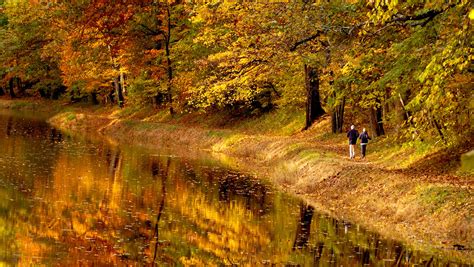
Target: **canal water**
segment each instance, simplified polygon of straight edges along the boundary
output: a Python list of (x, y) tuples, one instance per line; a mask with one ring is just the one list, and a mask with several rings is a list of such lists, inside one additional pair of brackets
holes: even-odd
[(438, 255), (412, 250), (348, 222), (339, 221), (322, 214), (302, 201), (277, 190), (263, 180), (244, 173), (226, 168), (209, 158), (191, 159), (142, 148), (112, 145), (104, 139), (71, 136), (54, 129), (38, 116), (0, 111), (0, 265), (87, 265), (126, 265), (141, 266), (145, 265), (172, 266), (180, 265), (211, 266), (233, 265), (250, 266), (408, 266), (464, 266)]

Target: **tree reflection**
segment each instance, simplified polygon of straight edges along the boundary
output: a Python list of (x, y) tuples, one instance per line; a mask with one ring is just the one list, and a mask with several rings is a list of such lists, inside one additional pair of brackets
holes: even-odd
[(120, 167), (122, 160), (122, 152), (118, 149), (106, 149), (105, 160), (107, 164), (108, 176), (108, 180), (109, 182), (103, 198), (101, 202), (101, 210), (106, 213), (107, 213), (110, 208), (116, 208), (119, 206), (118, 202), (120, 198), (119, 194), (121, 190), (120, 171)]
[(58, 130), (54, 128), (51, 128), (50, 131), (50, 140), (52, 143), (55, 142), (61, 142), (63, 139), (61, 131)]
[[(162, 193), (161, 200), (159, 206), (158, 212), (156, 217), (156, 221), (154, 229), (154, 233), (153, 235), (155, 243), (154, 250), (153, 263), (155, 263), (159, 244), (159, 224), (163, 211), (165, 203), (166, 195), (166, 181), (169, 175), (169, 169), (171, 160), (169, 156), (167, 159), (166, 166), (164, 173), (161, 179), (162, 184), (161, 185), (161, 189)], [(158, 165), (154, 162), (152, 165), (152, 175), (154, 179), (159, 173), (159, 170)]]
[(238, 196), (245, 198), (245, 206), (247, 210), (252, 210), (255, 214), (259, 214), (261, 215), (265, 213), (266, 196), (268, 191), (266, 186), (257, 181), (254, 181), (251, 177), (239, 175), (241, 174), (229, 173), (224, 173), (220, 174), (219, 183), (219, 200), (222, 201), (228, 202), (232, 199)]
[(401, 246), (397, 246), (396, 248), (395, 246), (395, 260), (393, 265), (391, 266), (400, 266), (403, 256), (403, 248)]
[(12, 132), (13, 124), (13, 118), (11, 117), (9, 117), (7, 122), (6, 129), (6, 135), (7, 137), (11, 136)]
[(313, 216), (314, 211), (314, 207), (305, 203), (302, 201), (300, 204), (300, 219), (297, 228), (295, 239), (293, 246), (293, 250), (298, 249), (300, 249), (307, 246), (311, 231), (311, 223)]
[(314, 250), (314, 265), (319, 265), (320, 262), (323, 254), (324, 244), (323, 242), (318, 242)]

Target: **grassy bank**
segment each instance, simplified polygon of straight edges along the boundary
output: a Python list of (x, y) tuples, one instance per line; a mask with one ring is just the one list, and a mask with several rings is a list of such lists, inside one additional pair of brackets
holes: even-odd
[[(42, 105), (39, 104), (43, 101), (40, 101), (32, 99), (18, 100), (13, 101), (11, 100), (0, 99), (0, 109), (22, 110), (34, 110), (43, 109)], [(54, 110), (49, 108), (48, 108), (48, 110)]]
[[(323, 118), (307, 131), (301, 132), (302, 116), (298, 111), (283, 111), (244, 121), (232, 121), (224, 116), (188, 115), (179, 115), (172, 118), (167, 114), (144, 109), (138, 110), (92, 109), (88, 107), (73, 106), (49, 119), (52, 124), (64, 130), (91, 133), (99, 132), (119, 142), (127, 142), (153, 147), (167, 147), (185, 155), (197, 150), (206, 150), (230, 166), (268, 178), (282, 189), (300, 196), (321, 210), (339, 218), (347, 219), (388, 237), (402, 241), (413, 247), (440, 251), (447, 256), (456, 258), (469, 263), (474, 263), (474, 220), (474, 183), (472, 174), (459, 171), (459, 155), (470, 148), (437, 151), (428, 144), (395, 144), (388, 137), (376, 138), (369, 146), (369, 153), (366, 159), (347, 160), (347, 146), (344, 134), (335, 135), (329, 134), (329, 118)], [(453, 248), (467, 248), (461, 251)]]

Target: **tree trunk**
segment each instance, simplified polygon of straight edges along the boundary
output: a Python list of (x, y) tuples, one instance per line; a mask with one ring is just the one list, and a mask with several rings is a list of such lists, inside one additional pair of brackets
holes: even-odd
[(446, 141), (444, 135), (442, 131), (442, 127), (435, 118), (432, 118), (432, 122), (440, 137), (444, 144), (446, 144)]
[(378, 127), (377, 122), (375, 109), (370, 109), (370, 121), (372, 132), (373, 132), (375, 136), (379, 136), (378, 131)]
[(153, 104), (154, 108), (158, 108), (160, 106), (161, 102), (161, 98), (162, 94), (158, 92), (153, 98)]
[(89, 99), (90, 99), (90, 103), (94, 105), (98, 105), (99, 103), (97, 96), (97, 92), (96, 91), (92, 91), (90, 94)]
[(167, 32), (165, 40), (165, 48), (167, 63), (167, 79), (168, 77), (167, 86), (167, 90), (169, 105), (169, 110), (171, 115), (175, 114), (174, 113), (173, 107), (172, 88), (172, 69), (170, 55), (170, 47), (171, 31), (171, 27), (170, 6), (168, 3), (167, 8)]
[(125, 85), (125, 77), (123, 72), (121, 70), (120, 73), (120, 84), (122, 89), (122, 93), (123, 95), (127, 95), (127, 93)]
[(113, 81), (115, 90), (118, 98), (118, 104), (120, 108), (123, 108), (124, 104), (124, 99), (122, 91), (122, 87), (119, 78), (120, 80), (120, 76), (116, 76), (118, 77), (114, 77)]
[(376, 111), (377, 124), (378, 128), (379, 136), (384, 135), (385, 135), (385, 132), (383, 122), (383, 115), (382, 108), (377, 108)]
[(345, 97), (343, 97), (342, 102), (342, 103), (336, 106), (333, 111), (331, 115), (332, 123), (332, 133), (342, 133), (343, 124), (343, 120), (345, 104)]
[(17, 89), (18, 94), (21, 96), (24, 94), (24, 88), (22, 84), (21, 80), (18, 76), (16, 79)]
[(106, 98), (106, 104), (108, 100), (109, 102), (110, 100), (110, 105), (114, 105), (115, 101), (115, 86), (114, 84), (114, 88), (111, 89), (108, 94)]
[(16, 78), (10, 78), (9, 83), (9, 93), (11, 98), (16, 98), (16, 96), (14, 90), (14, 81), (15, 83), (14, 79)]
[[(384, 114), (390, 114), (390, 113), (392, 110), (393, 105), (393, 101), (384, 101), (383, 115)], [(391, 93), (389, 88), (387, 87), (385, 91), (385, 100), (390, 99)]]
[(5, 95), (5, 91), (4, 91), (3, 87), (0, 87), (0, 96), (1, 96)]
[(378, 136), (385, 135), (383, 124), (382, 115), (382, 109), (381, 107), (377, 107), (370, 110), (370, 120), (373, 132), (375, 132), (375, 135)]
[(320, 102), (319, 87), (319, 74), (317, 69), (313, 67), (309, 66), (305, 64), (305, 84), (307, 93), (306, 112), (306, 121), (305, 130), (309, 128), (315, 120), (325, 113), (322, 107)]
[(401, 94), (399, 92), (399, 98), (402, 110), (401, 117), (403, 120), (404, 121), (408, 121), (408, 120), (410, 116), (409, 112), (406, 110), (405, 103), (404, 99), (403, 99)]

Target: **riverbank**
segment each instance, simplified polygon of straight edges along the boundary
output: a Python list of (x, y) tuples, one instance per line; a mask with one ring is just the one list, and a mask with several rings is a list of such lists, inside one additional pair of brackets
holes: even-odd
[[(447, 156), (437, 153), (417, 157), (410, 147), (393, 147), (386, 138), (377, 138), (369, 146), (369, 156), (364, 160), (348, 160), (344, 135), (327, 135), (329, 120), (324, 118), (308, 131), (301, 132), (293, 130), (294, 134), (279, 133), (253, 132), (244, 127), (217, 128), (183, 117), (171, 119), (162, 114), (153, 114), (148, 111), (118, 111), (112, 108), (93, 109), (89, 107), (63, 106), (55, 110), (56, 114), (49, 122), (62, 130), (95, 134), (100, 133), (117, 141), (152, 147), (168, 147), (184, 155), (196, 150), (204, 150), (212, 154), (231, 167), (255, 174), (260, 177), (267, 177), (280, 188), (300, 196), (319, 209), (341, 219), (352, 221), (387, 237), (399, 240), (415, 248), (437, 250), (448, 257), (452, 257), (467, 263), (473, 263), (474, 233), (474, 187), (472, 176), (456, 172), (458, 163)], [(0, 108), (18, 108), (18, 103), (1, 101)], [(20, 109), (32, 108), (25, 104)], [(43, 105), (35, 105), (34, 110)]]

